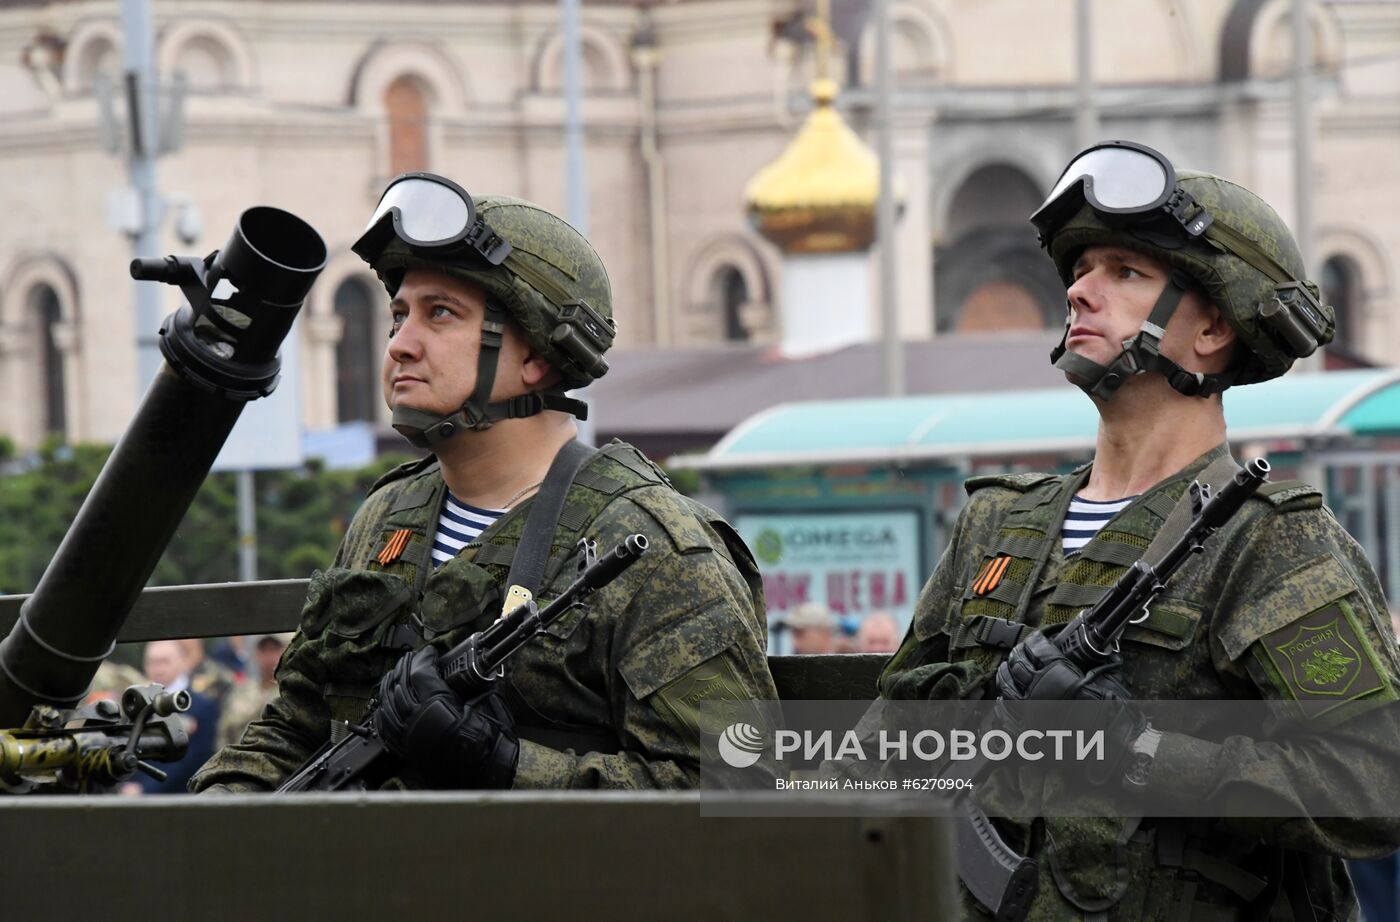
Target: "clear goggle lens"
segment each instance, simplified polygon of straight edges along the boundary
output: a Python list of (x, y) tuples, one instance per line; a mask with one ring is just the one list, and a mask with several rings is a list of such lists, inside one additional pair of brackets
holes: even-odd
[(1150, 211), (1162, 205), (1169, 199), (1176, 185), (1175, 174), (1168, 160), (1155, 150), (1126, 142), (1109, 142), (1084, 151), (1071, 162), (1031, 220), (1042, 232), (1053, 229), (1054, 225), (1085, 201), (1101, 212), (1116, 214), (1131, 214)]
[(454, 242), (461, 239), (471, 227), (475, 216), (473, 205), (456, 190), (439, 182), (419, 177), (409, 177), (396, 182), (387, 189), (366, 227), (367, 231), (377, 225), (391, 211), (397, 210), (396, 223), (399, 234), (406, 242), (426, 246)]

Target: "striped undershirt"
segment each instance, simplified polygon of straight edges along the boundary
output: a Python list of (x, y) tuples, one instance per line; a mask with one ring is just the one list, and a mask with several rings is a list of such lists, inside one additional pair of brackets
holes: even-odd
[(1088, 543), (1103, 527), (1110, 519), (1129, 504), (1136, 496), (1110, 501), (1089, 501), (1076, 496), (1072, 500), (1062, 527), (1062, 548), (1065, 555), (1076, 552)]
[(476, 538), (506, 511), (483, 509), (458, 501), (449, 491), (444, 502), (433, 544), (432, 559), (435, 568), (453, 557), (467, 544)]

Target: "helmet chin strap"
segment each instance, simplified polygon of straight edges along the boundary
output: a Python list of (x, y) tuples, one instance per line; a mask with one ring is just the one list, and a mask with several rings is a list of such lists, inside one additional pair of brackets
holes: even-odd
[(1123, 349), (1115, 359), (1105, 366), (1065, 348), (1071, 323), (1067, 315), (1064, 336), (1051, 353), (1052, 365), (1073, 377), (1077, 385), (1089, 395), (1109, 400), (1126, 381), (1135, 375), (1151, 372), (1161, 373), (1173, 389), (1185, 396), (1209, 397), (1221, 392), (1233, 384), (1236, 376), (1234, 371), (1211, 375), (1188, 371), (1161, 353), (1160, 347), (1165, 328), (1189, 287), (1189, 277), (1174, 269), (1147, 319), (1133, 337), (1123, 342)]
[(494, 384), (506, 319), (506, 311), (494, 297), (488, 296), (485, 300), (476, 382), (473, 391), (460, 410), (445, 416), (406, 406), (395, 406), (390, 424), (414, 446), (434, 451), (446, 440), (465, 430), (484, 431), (500, 420), (530, 417), (548, 409), (566, 412), (580, 419), (587, 419), (588, 409), (585, 403), (565, 396), (562, 391), (551, 389), (529, 393), (493, 402), (489, 400)]

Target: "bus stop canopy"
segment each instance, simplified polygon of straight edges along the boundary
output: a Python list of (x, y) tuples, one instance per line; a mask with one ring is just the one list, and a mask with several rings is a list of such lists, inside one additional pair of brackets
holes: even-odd
[[(761, 412), (740, 423), (706, 454), (675, 457), (668, 463), (677, 467), (713, 471), (808, 465), (952, 460), (961, 458), (1086, 451), (1093, 449), (1099, 418), (1090, 400), (1077, 389), (1067, 386), (1032, 390), (786, 403)], [(1225, 413), (1232, 441), (1300, 439), (1306, 441), (1330, 438), (1400, 434), (1400, 370), (1387, 368), (1290, 375), (1264, 383), (1232, 389), (1224, 394)]]

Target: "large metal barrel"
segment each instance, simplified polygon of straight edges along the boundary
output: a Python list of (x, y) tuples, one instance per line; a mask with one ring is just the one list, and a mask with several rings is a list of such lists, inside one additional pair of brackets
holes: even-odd
[(273, 392), (280, 370), (279, 347), (327, 256), (325, 244), (312, 226), (291, 214), (268, 206), (245, 210), (225, 247), (203, 260), (186, 257), (133, 261), (132, 277), (179, 285), (189, 302), (164, 321), (159, 342), (166, 360), (12, 629), (0, 646), (0, 726), (20, 726), (36, 702), (68, 708), (83, 696), (100, 662), (110, 654), (121, 627), (247, 402)]

